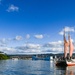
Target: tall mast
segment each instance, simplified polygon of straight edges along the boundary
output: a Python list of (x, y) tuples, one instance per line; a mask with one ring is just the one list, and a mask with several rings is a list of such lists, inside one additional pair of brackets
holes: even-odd
[[(64, 31), (63, 40), (65, 40), (65, 28)], [(64, 43), (64, 58), (65, 56), (65, 41)]]
[(70, 32), (68, 32), (68, 36), (69, 44), (69, 60), (70, 58)]
[(64, 30), (64, 36), (63, 34), (64, 42), (64, 58), (68, 57), (67, 56), (67, 43), (65, 35), (65, 28)]
[(67, 55), (68, 47), (68, 43), (65, 36), (65, 28), (64, 31), (64, 36), (63, 34), (64, 40), (64, 56), (66, 59)]
[(69, 57), (71, 60), (74, 49), (74, 46), (72, 42), (72, 40), (70, 36), (70, 34), (68, 35), (69, 41)]

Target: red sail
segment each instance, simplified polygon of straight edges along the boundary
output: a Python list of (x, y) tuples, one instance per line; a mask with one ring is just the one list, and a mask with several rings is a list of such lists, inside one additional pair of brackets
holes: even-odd
[(68, 47), (69, 45), (64, 36), (64, 57), (66, 58), (67, 57)]
[(74, 48), (71, 38), (69, 39), (70, 45), (69, 43), (70, 47), (70, 57), (72, 57), (72, 55)]

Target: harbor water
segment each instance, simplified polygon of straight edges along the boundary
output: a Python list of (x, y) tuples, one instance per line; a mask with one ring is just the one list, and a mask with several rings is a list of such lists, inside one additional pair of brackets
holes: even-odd
[(73, 66), (69, 67), (56, 67), (54, 61), (50, 61), (38, 60), (34, 61), (36, 60), (0, 60), (0, 75), (75, 75), (75, 71), (74, 70), (75, 67), (74, 66), (72, 67)]

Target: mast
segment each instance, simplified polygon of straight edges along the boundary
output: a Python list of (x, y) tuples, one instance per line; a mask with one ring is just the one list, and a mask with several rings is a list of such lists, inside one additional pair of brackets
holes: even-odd
[(68, 57), (67, 56), (68, 48), (69, 44), (66, 39), (65, 34), (65, 29), (64, 32), (64, 58)]
[(74, 48), (70, 35), (71, 34), (68, 34), (69, 44), (69, 59), (73, 58), (72, 57), (73, 52)]
[(70, 32), (68, 32), (68, 36), (69, 44), (69, 60), (70, 58)]
[(64, 33), (63, 38), (64, 36), (64, 58), (68, 57), (67, 56), (67, 50), (68, 42), (66, 40), (65, 34), (65, 30), (64, 28)]
[(64, 33), (63, 37), (64, 43), (64, 58), (66, 58), (65, 53), (65, 30), (64, 28)]
[(69, 45), (69, 60), (70, 58), (70, 33), (68, 31), (68, 35)]

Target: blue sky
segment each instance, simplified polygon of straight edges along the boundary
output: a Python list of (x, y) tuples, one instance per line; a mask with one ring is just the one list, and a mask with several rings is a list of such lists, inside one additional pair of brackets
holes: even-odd
[[(8, 54), (27, 53), (46, 53), (46, 52), (50, 53), (63, 52), (62, 47), (60, 46), (58, 50), (58, 46), (60, 45), (62, 45), (63, 37), (62, 38), (61, 33), (64, 27), (70, 31), (74, 32), (71, 34), (73, 40), (75, 40), (75, 36), (74, 38), (75, 32), (75, 1), (73, 0), (0, 0), (0, 47), (1, 45), (0, 51), (2, 51)], [(56, 44), (58, 45), (55, 45)]]

